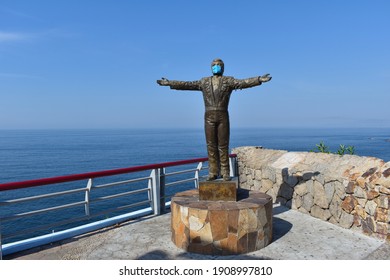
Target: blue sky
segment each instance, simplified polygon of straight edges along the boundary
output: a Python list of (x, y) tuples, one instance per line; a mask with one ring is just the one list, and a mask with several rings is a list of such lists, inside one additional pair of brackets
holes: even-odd
[(231, 127), (390, 127), (390, 16), (390, 1), (333, 0), (321, 1), (246, 1), (153, 1), (149, 0), (85, 1), (36, 1), (2, 0), (0, 4), (0, 129), (59, 128), (138, 128), (145, 127), (190, 128), (203, 126), (203, 102), (201, 93), (175, 91), (156, 85), (156, 80), (162, 77), (178, 80), (195, 80), (211, 75), (209, 62), (218, 57), (225, 61), (225, 75), (243, 78), (271, 73), (273, 80), (259, 87), (233, 92), (230, 105)]

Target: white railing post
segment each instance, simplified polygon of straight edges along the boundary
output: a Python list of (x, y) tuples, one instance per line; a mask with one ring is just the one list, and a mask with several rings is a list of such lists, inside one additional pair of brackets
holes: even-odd
[(238, 170), (237, 163), (237, 159), (235, 157), (231, 157), (229, 158), (230, 172), (230, 176), (232, 177), (236, 177), (238, 172), (236, 171)]
[(151, 179), (151, 181), (149, 184), (149, 188), (151, 188), (152, 196), (152, 205), (153, 211), (155, 215), (159, 215), (161, 214), (160, 195), (160, 174), (159, 169), (153, 169), (150, 175)]
[(199, 188), (199, 180), (200, 172), (203, 166), (203, 162), (199, 162), (195, 172), (195, 188)]
[(85, 212), (86, 216), (89, 216), (90, 214), (90, 192), (93, 184), (93, 180), (91, 177), (88, 181), (85, 194), (85, 203), (86, 201), (85, 208)]
[(160, 199), (160, 214), (165, 213), (166, 208), (165, 205), (165, 200), (166, 202), (165, 195), (165, 178), (166, 180), (165, 173), (165, 168), (160, 168), (159, 171), (160, 181), (159, 179), (160, 187), (160, 191), (159, 195)]
[(0, 259), (1, 261), (3, 256), (2, 251), (2, 242), (1, 227), (1, 220), (0, 222)]

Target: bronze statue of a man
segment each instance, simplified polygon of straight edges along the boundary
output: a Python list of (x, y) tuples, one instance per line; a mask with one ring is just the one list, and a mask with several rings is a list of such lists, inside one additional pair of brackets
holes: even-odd
[(230, 180), (229, 155), (229, 141), (230, 131), (228, 107), (230, 96), (233, 90), (242, 89), (261, 85), (264, 82), (270, 81), (272, 77), (268, 74), (261, 76), (245, 79), (236, 79), (233, 77), (223, 76), (224, 68), (224, 62), (220, 59), (214, 59), (211, 64), (211, 68), (213, 76), (203, 78), (197, 81), (178, 81), (168, 80), (164, 78), (156, 82), (162, 86), (170, 86), (171, 89), (182, 90), (187, 90), (202, 91), (205, 107), (205, 131), (209, 164), (209, 174), (207, 180), (211, 181), (217, 179), (220, 174), (225, 181)]

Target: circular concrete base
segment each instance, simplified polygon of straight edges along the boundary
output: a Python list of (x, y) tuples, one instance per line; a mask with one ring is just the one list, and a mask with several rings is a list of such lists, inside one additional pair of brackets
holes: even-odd
[(251, 252), (265, 247), (272, 241), (272, 197), (260, 192), (237, 189), (237, 201), (211, 201), (199, 200), (199, 191), (195, 189), (176, 194), (171, 201), (171, 220), (172, 240), (176, 246), (190, 252), (205, 254), (222, 255), (239, 254)]

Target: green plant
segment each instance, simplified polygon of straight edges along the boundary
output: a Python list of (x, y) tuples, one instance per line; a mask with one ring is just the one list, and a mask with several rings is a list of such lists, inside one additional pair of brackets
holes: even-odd
[(353, 146), (348, 146), (346, 150), (347, 150), (349, 154), (354, 155), (355, 153), (355, 147)]
[(325, 145), (323, 141), (321, 141), (319, 145), (318, 143), (316, 146), (319, 152), (324, 153), (330, 153), (329, 148), (329, 147)]
[[(336, 153), (334, 154), (343, 155), (347, 153), (351, 155), (354, 155), (355, 153), (355, 148), (354, 146), (350, 146), (346, 147), (345, 145), (341, 144), (340, 144), (338, 149)], [(327, 153), (331, 153), (328, 146), (327, 147), (323, 141), (322, 141), (318, 144), (316, 144), (316, 149), (314, 150), (310, 150), (310, 152), (314, 152)]]
[(337, 152), (338, 155), (344, 155), (346, 150), (345, 145), (340, 144), (339, 148)]

